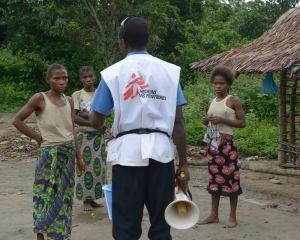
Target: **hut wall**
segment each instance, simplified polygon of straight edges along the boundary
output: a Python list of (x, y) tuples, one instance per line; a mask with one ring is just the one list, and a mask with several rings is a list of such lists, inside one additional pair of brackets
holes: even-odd
[(297, 80), (293, 82), (288, 78), (285, 71), (281, 71), (280, 76), (280, 83), (279, 106), (279, 134), (278, 157), (278, 165), (283, 168), (290, 168), (300, 169), (300, 88), (297, 84)]

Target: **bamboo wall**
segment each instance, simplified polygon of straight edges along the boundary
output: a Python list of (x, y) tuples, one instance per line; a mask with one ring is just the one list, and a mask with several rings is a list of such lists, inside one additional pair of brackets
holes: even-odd
[(279, 102), (279, 134), (278, 157), (278, 163), (281, 168), (289, 168), (300, 169), (300, 85), (297, 80), (293, 82), (287, 76), (287, 75), (284, 69), (280, 74), (280, 84), (279, 88), (280, 90), (278, 102)]

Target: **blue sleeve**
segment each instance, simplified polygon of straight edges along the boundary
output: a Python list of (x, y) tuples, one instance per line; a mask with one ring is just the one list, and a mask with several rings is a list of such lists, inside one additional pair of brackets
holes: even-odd
[(179, 83), (178, 82), (177, 95), (177, 106), (184, 105), (186, 104), (186, 101), (184, 97), (182, 89)]
[(92, 103), (91, 105), (91, 109), (99, 113), (107, 116), (114, 106), (113, 99), (110, 91), (106, 83), (102, 77)]

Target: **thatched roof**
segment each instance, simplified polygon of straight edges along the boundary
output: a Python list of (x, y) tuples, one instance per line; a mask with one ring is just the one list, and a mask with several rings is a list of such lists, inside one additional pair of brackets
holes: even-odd
[(203, 72), (209, 72), (217, 65), (224, 65), (231, 68), (237, 75), (241, 73), (251, 73), (255, 72), (260, 73), (273, 72), (277, 72), (282, 69), (281, 65), (289, 58), (299, 57), (300, 53), (300, 8), (292, 8), (283, 14), (277, 21), (270, 30), (266, 31), (263, 35), (250, 43), (242, 46), (237, 47), (229, 51), (224, 52), (220, 54), (214, 55), (204, 60), (190, 64), (191, 70), (199, 70)]

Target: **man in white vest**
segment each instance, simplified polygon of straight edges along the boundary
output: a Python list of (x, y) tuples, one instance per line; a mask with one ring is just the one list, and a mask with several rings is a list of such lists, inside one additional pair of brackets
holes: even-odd
[[(125, 58), (101, 72), (102, 78), (92, 104), (89, 118), (93, 127), (97, 129), (101, 129), (109, 112), (114, 108), (114, 122), (112, 128), (112, 133), (116, 138), (108, 143), (108, 153), (107, 162), (113, 165), (112, 172), (112, 199), (113, 237), (118, 240), (138, 240), (142, 234), (141, 223), (145, 204), (148, 211), (151, 225), (148, 234), (150, 240), (171, 240), (170, 227), (165, 221), (164, 212), (169, 203), (174, 199), (175, 176), (174, 161), (177, 149), (179, 160), (179, 165), (176, 174), (184, 172), (185, 177), (177, 179), (184, 189), (188, 189), (189, 174), (186, 156), (186, 136), (185, 125), (181, 107), (186, 103), (179, 83), (180, 73), (179, 67), (149, 55), (146, 50), (149, 39), (149, 30), (146, 22), (140, 18), (130, 17), (123, 20), (119, 33), (119, 46)], [(176, 147), (174, 145), (170, 137), (173, 137)]]

